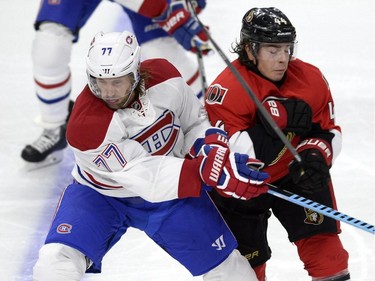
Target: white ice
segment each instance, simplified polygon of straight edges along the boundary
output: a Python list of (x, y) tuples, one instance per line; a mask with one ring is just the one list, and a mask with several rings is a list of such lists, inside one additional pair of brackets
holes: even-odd
[[(231, 60), (235, 57), (229, 52), (231, 43), (239, 37), (241, 18), (248, 9), (255, 6), (276, 6), (286, 13), (298, 30), (298, 57), (316, 65), (322, 70), (329, 82), (336, 102), (336, 119), (343, 129), (343, 149), (332, 170), (339, 211), (371, 224), (375, 223), (374, 197), (375, 181), (374, 145), (375, 141), (374, 127), (375, 75), (375, 14), (374, 0), (307, 0), (251, 1), (237, 0), (231, 1), (217, 0), (208, 2), (207, 8), (201, 16), (202, 21), (209, 26), (213, 37)], [(41, 131), (32, 121), (38, 113), (38, 107), (34, 93), (31, 58), (31, 43), (34, 34), (33, 23), (39, 4), (38, 0), (0, 0), (0, 64), (1, 68), (0, 83), (3, 92), (0, 104), (0, 154), (2, 158), (0, 174), (0, 280), (9, 281), (15, 280), (22, 281), (31, 280), (32, 268), (37, 258), (38, 250), (43, 243), (61, 191), (70, 181), (70, 171), (73, 159), (70, 152), (66, 150), (64, 161), (58, 165), (31, 172), (24, 172), (24, 164), (20, 157), (21, 149), (36, 138)], [(130, 230), (103, 260), (103, 274), (86, 276), (83, 280), (164, 280), (184, 281), (203, 280), (199, 277), (193, 278), (184, 268), (158, 248), (139, 231)], [(81, 39), (74, 47), (71, 66), (74, 80), (73, 97), (77, 95), (85, 83), (85, 70), (84, 57), (92, 36), (99, 30), (108, 31), (119, 29), (124, 17), (120, 8), (115, 4), (104, 1), (81, 32)], [(268, 281), (294, 280), (303, 281), (310, 280), (297, 256), (295, 246), (288, 242), (285, 230), (272, 217), (268, 234), (274, 257), (268, 263)], [(342, 240), (350, 255), (350, 269), (353, 281), (375, 281), (375, 244), (374, 235), (342, 222)], [(225, 65), (217, 53), (204, 60), (209, 83)]]

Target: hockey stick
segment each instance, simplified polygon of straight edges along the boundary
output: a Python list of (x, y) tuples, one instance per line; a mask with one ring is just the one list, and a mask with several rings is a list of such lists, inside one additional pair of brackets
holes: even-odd
[[(198, 65), (198, 69), (201, 81), (202, 93), (203, 97), (208, 87), (206, 80), (206, 76), (205, 71), (203, 60), (203, 55), (202, 50), (200, 44), (197, 40), (194, 40), (194, 41), (196, 48), (196, 52)], [(192, 2), (191, 1), (187, 1), (188, 10), (189, 10), (191, 14), (195, 16), (196, 15), (195, 10), (195, 8)], [(209, 48), (208, 51), (211, 51), (211, 48)]]
[[(222, 50), (215, 41), (210, 34), (198, 17), (194, 9), (190, 9), (192, 14), (203, 29), (207, 37), (226, 64), (236, 78), (249, 95), (250, 97), (256, 105), (260, 112), (266, 120), (270, 125), (276, 134), (289, 150), (292, 154), (294, 158), (297, 162), (301, 162), (301, 158), (295, 148), (286, 137), (273, 119), (263, 105), (256, 96), (250, 87), (246, 82), (241, 75), (237, 70), (232, 64)], [(190, 6), (194, 5), (190, 2), (193, 0), (188, 0)]]
[(203, 60), (202, 51), (198, 46), (197, 49), (197, 54), (198, 68), (201, 80), (202, 90), (202, 94), (205, 95), (205, 93), (208, 87), (207, 85), (206, 78), (205, 70)]
[(372, 225), (347, 215), (329, 207), (313, 201), (285, 190), (279, 188), (271, 184), (266, 184), (269, 188), (268, 193), (272, 195), (285, 200), (303, 207), (317, 212), (323, 215), (339, 221), (341, 221), (373, 234), (375, 234), (375, 230), (374, 225)]

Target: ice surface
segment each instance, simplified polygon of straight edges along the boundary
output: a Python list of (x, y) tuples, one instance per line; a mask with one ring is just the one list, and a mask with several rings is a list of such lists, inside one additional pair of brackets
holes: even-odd
[[(332, 170), (337, 199), (340, 211), (374, 225), (375, 153), (374, 147), (375, 55), (375, 13), (373, 0), (354, 1), (350, 0), (249, 1), (239, 0), (231, 1), (217, 0), (208, 2), (207, 8), (201, 16), (202, 21), (209, 26), (213, 37), (230, 58), (235, 58), (229, 51), (231, 43), (238, 38), (242, 15), (250, 8), (256, 6), (276, 6), (286, 13), (298, 30), (298, 57), (316, 65), (322, 70), (329, 82), (336, 102), (336, 118), (343, 131), (343, 149)], [(32, 120), (38, 113), (38, 107), (34, 93), (31, 58), (31, 43), (34, 35), (33, 22), (40, 2), (36, 0), (0, 0), (1, 18), (0, 62), (1, 68), (0, 85), (4, 86), (0, 107), (0, 154), (2, 158), (0, 173), (0, 280), (8, 281), (15, 280), (21, 281), (31, 280), (31, 272), (51, 221), (60, 193), (70, 180), (70, 170), (72, 166), (72, 155), (68, 150), (61, 164), (26, 174), (20, 155), (22, 148), (37, 137), (42, 130), (35, 126)], [(171, 280), (178, 281), (203, 280), (199, 277), (192, 278), (189, 273), (157, 247), (139, 231), (130, 230), (103, 261), (103, 273), (99, 275), (87, 275), (84, 280), (143, 280)], [(125, 20), (120, 8), (115, 4), (104, 1), (81, 32), (80, 41), (74, 46), (71, 65), (74, 80), (73, 97), (77, 95), (85, 83), (85, 72), (84, 57), (91, 38), (98, 31), (120, 30)], [(277, 221), (272, 218), (269, 229), (269, 238), (274, 255), (268, 265), (268, 281), (296, 280), (301, 281), (310, 280), (297, 256), (295, 246), (288, 242), (286, 233)], [(375, 241), (373, 235), (343, 223), (342, 240), (350, 255), (350, 268), (352, 280), (375, 281)], [(209, 84), (225, 65), (217, 53), (204, 60)]]

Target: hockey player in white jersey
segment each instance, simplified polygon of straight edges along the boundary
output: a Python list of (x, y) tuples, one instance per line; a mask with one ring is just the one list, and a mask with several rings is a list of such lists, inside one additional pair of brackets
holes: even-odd
[[(25, 146), (21, 153), (21, 157), (26, 161), (28, 169), (39, 168), (62, 160), (62, 151), (67, 145), (65, 138), (66, 128), (66, 122), (68, 118), (71, 104), (72, 75), (69, 65), (73, 43), (78, 41), (80, 31), (102, 0), (75, 0), (53, 1), (42, 0), (34, 26), (36, 31), (32, 49), (33, 72), (37, 101), (41, 113), (35, 120), (38, 125), (43, 128), (42, 134), (33, 142)], [(162, 52), (151, 52), (156, 47), (168, 52), (172, 47), (167, 44), (180, 44), (187, 50), (193, 50), (192, 39), (207, 43), (207, 38), (200, 25), (196, 24), (194, 19), (186, 9), (185, 0), (172, 1), (162, 0), (158, 1), (148, 0), (114, 0), (124, 7), (151, 20), (152, 18), (156, 20), (155, 24), (161, 27), (168, 26), (168, 33), (163, 33), (175, 38), (178, 43), (173, 40), (148, 41), (146, 56), (162, 55)], [(176, 65), (187, 79), (194, 83), (194, 87), (199, 86), (199, 80), (194, 80), (198, 77), (192, 75), (196, 70), (195, 64), (179, 61), (187, 57), (180, 46), (176, 55), (167, 54), (166, 58), (176, 60)], [(176, 13), (185, 15), (174, 21)]]
[(187, 269), (193, 276), (202, 275), (204, 281), (229, 281), (257, 280), (254, 272), (244, 257), (236, 250), (237, 242), (205, 191), (214, 188), (222, 195), (247, 200), (267, 192), (268, 174), (251, 167), (262, 164), (248, 155), (229, 152), (225, 131), (210, 127), (205, 109), (173, 65), (163, 59), (152, 59), (140, 63), (140, 48), (134, 35), (126, 31), (121, 33), (98, 33), (92, 41), (87, 57), (88, 85), (77, 98), (67, 128), (67, 140), (74, 153), (76, 164), (73, 172), (74, 182), (65, 189), (44, 245), (41, 249), (33, 273), (33, 281), (55, 281), (80, 280), (85, 272), (97, 273), (101, 271), (102, 258), (131, 226), (145, 232), (150, 238)]

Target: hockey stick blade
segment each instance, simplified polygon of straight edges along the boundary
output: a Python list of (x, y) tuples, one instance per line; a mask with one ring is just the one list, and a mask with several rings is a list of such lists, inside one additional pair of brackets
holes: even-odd
[(271, 184), (266, 184), (269, 188), (268, 193), (272, 195), (285, 200), (303, 207), (317, 212), (323, 215), (339, 221), (341, 221), (373, 234), (375, 234), (375, 230), (374, 225), (369, 224), (353, 217), (351, 217), (343, 213), (329, 207), (306, 198), (299, 195), (294, 194), (286, 190), (281, 189)]

